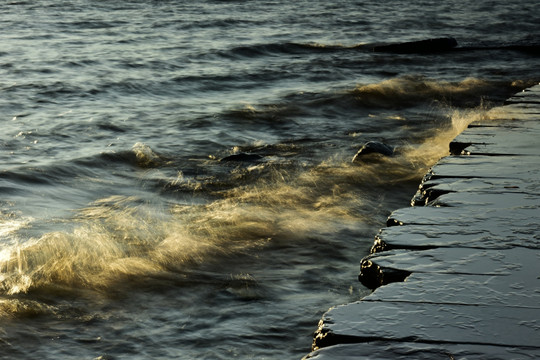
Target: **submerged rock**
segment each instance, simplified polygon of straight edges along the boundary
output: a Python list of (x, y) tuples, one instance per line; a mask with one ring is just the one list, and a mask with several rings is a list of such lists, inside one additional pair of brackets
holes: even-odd
[(262, 156), (257, 154), (241, 153), (237, 153), (239, 154), (235, 154), (227, 156), (221, 159), (220, 160), (220, 161), (225, 162), (255, 162), (260, 160), (264, 157)]
[(352, 162), (359, 162), (365, 155), (372, 154), (380, 154), (386, 156), (392, 156), (395, 150), (392, 146), (376, 141), (369, 141), (362, 146), (353, 158)]

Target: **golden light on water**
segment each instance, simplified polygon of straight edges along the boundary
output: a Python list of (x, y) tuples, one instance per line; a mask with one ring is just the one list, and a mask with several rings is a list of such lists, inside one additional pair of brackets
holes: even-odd
[[(291, 241), (315, 234), (333, 233), (337, 229), (352, 226), (362, 219), (361, 214), (370, 214), (370, 207), (376, 208), (379, 198), (371, 199), (356, 194), (360, 185), (370, 187), (370, 182), (377, 186), (390, 186), (407, 181), (417, 181), (426, 171), (428, 167), (448, 152), (448, 142), (474, 120), (487, 117), (486, 112), (481, 110), (454, 111), (450, 114), (452, 126), (432, 131), (420, 145), (403, 146), (397, 156), (382, 159), (378, 163), (359, 165), (351, 164), (349, 158), (342, 160), (335, 158), (293, 176), (282, 172), (271, 177), (271, 181), (261, 180), (249, 186), (241, 186), (220, 193), (223, 198), (204, 205), (178, 205), (162, 212), (147, 207), (134, 197), (115, 196), (99, 200), (79, 212), (75, 219), (78, 224), (73, 230), (48, 233), (22, 246), (5, 247), (0, 253), (0, 266), (4, 294), (24, 293), (35, 287), (56, 284), (105, 290), (126, 278), (164, 275), (205, 261), (210, 257), (218, 257), (233, 252), (243, 252), (276, 241)], [(7, 221), (0, 228), (0, 235), (5, 237), (25, 224)], [(155, 157), (146, 146), (138, 144), (136, 150), (141, 162), (145, 154)], [(255, 167), (251, 171), (261, 171)]]

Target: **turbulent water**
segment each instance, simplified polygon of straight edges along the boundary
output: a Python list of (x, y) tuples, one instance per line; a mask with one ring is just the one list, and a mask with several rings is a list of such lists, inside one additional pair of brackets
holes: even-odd
[[(0, 358), (37, 359), (299, 359), (310, 351), (312, 334), (322, 313), (334, 305), (357, 300), (368, 292), (357, 282), (358, 264), (391, 210), (407, 205), (425, 171), (447, 152), (448, 142), (472, 120), (491, 117), (489, 110), (511, 94), (538, 82), (540, 3), (532, 1), (351, 1), (303, 1), (44, 0), (2, 2), (0, 29), (0, 287)], [(451, 51), (396, 51), (378, 46), (443, 37), (455, 37), (459, 46)], [(366, 141), (381, 141), (396, 148), (394, 156), (373, 155), (356, 164), (351, 159)]]

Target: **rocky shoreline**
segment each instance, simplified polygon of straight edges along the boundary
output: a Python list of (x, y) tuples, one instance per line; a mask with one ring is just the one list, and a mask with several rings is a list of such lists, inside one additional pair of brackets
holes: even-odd
[(388, 219), (387, 226), (375, 238), (372, 254), (362, 259), (359, 280), (375, 292), (357, 302), (334, 307), (324, 314), (314, 338), (313, 351), (304, 359), (493, 359), (540, 358), (540, 209), (540, 84), (513, 96), (505, 105), (492, 111), (496, 116), (495, 120), (474, 123), (450, 144), (450, 156), (443, 158), (426, 175), (411, 203), (412, 207), (396, 210)]

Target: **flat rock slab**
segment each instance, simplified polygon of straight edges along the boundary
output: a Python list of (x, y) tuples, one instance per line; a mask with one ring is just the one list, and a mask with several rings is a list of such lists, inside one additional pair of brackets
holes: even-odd
[[(532, 226), (532, 229), (538, 229), (537, 220), (540, 215), (540, 203), (537, 197), (530, 199), (519, 193), (517, 197), (510, 196), (504, 197), (509, 202), (504, 204), (504, 199), (491, 201), (489, 195), (481, 196), (477, 194), (468, 196), (461, 194), (464, 198), (462, 204), (466, 203), (468, 207), (413, 207), (400, 209), (392, 212), (387, 221), (389, 225), (417, 225), (446, 226), (476, 228), (478, 232), (489, 232), (493, 230), (497, 231), (505, 226), (510, 225), (515, 228), (523, 226)], [(459, 199), (455, 199), (453, 203), (457, 205)], [(496, 204), (503, 207), (495, 207)], [(528, 228), (523, 230), (528, 232)], [(481, 208), (484, 203), (485, 207)]]
[(537, 149), (530, 146), (535, 144), (540, 136), (540, 126), (535, 122), (529, 122), (530, 126), (522, 127), (474, 127), (459, 135), (451, 142), (450, 146), (456, 146), (453, 144), (464, 144), (464, 154), (471, 155), (481, 154), (498, 155), (510, 155), (514, 154), (527, 155), (537, 155)]
[(540, 91), (537, 86), (529, 89), (526, 89), (523, 91), (514, 95), (508, 99), (505, 103), (508, 104), (513, 104), (515, 103), (520, 104), (527, 103), (536, 104), (540, 104)]
[(538, 168), (539, 156), (521, 156), (517, 155), (507, 156), (486, 156), (449, 156), (442, 159), (430, 170), (431, 175), (437, 177), (462, 178), (491, 178), (510, 179), (514, 178), (523, 180), (536, 181), (540, 178), (540, 171)]
[(430, 201), (434, 200), (441, 195), (453, 192), (493, 193), (494, 187), (498, 188), (501, 193), (523, 193), (540, 195), (540, 185), (535, 182), (525, 180), (527, 179), (505, 178), (446, 178), (425, 179), (420, 186), (418, 191), (413, 200), (418, 203), (415, 205), (428, 205)]
[[(507, 276), (516, 275), (528, 278), (534, 277), (536, 280), (532, 285), (540, 288), (540, 252), (531, 249), (515, 248), (499, 250), (475, 249), (457, 247), (455, 248), (440, 248), (416, 251), (404, 250), (392, 250), (370, 255), (362, 260), (372, 262), (384, 270), (386, 268), (403, 270), (409, 272), (433, 273)], [(540, 295), (537, 300), (540, 302)]]
[(450, 344), (444, 343), (434, 344), (430, 344), (411, 342), (400, 342), (370, 341), (369, 343), (357, 344), (341, 344), (330, 347), (317, 350), (305, 357), (305, 359), (324, 360), (346, 360), (355, 359), (386, 360), (390, 359), (395, 360), (445, 360), (460, 359), (479, 360), (540, 359), (540, 349), (523, 348), (519, 347), (490, 345)]
[[(496, 215), (486, 221), (487, 229), (481, 230), (466, 225), (462, 226), (438, 226), (408, 225), (406, 229), (394, 226), (382, 229), (376, 236), (372, 252), (377, 252), (395, 249), (420, 249), (454, 247), (474, 249), (507, 249), (513, 247), (519, 247), (540, 250), (540, 224), (535, 221), (534, 211), (530, 211), (530, 218), (519, 219), (515, 222), (510, 222), (507, 218), (508, 226), (501, 227)], [(531, 220), (531, 228), (520, 228), (518, 224), (526, 224)]]
[(540, 194), (533, 193), (503, 192), (491, 193), (483, 192), (477, 193), (454, 193), (444, 194), (437, 198), (432, 204), (434, 206), (465, 207), (471, 209), (475, 207), (482, 207), (490, 209), (505, 209), (513, 212), (514, 216), (519, 217), (520, 211), (528, 209), (536, 209), (539, 216), (540, 214)]
[(477, 305), (463, 305), (431, 303), (379, 302), (362, 301), (336, 307), (324, 313), (315, 343), (315, 347), (329, 343), (340, 342), (340, 338), (348, 342), (368, 342), (376, 340), (392, 340), (402, 342), (472, 344), (531, 348), (537, 351), (540, 350), (538, 335), (540, 331), (540, 308), (519, 308)]
[(540, 280), (533, 274), (523, 275), (511, 274), (506, 276), (449, 274), (413, 273), (403, 282), (396, 282), (380, 287), (361, 301), (380, 301), (443, 304), (496, 306), (503, 307), (524, 307), (540, 309)]
[(389, 217), (386, 227), (376, 236), (371, 255), (362, 260), (360, 279), (369, 286), (378, 287), (372, 294), (357, 302), (332, 308), (322, 317), (314, 341), (314, 351), (305, 358), (326, 359), (368, 358), (373, 359), (491, 359), (540, 358), (540, 139), (540, 85), (509, 98), (508, 105), (490, 110), (490, 122), (484, 121), (472, 125), (452, 142), (450, 149), (455, 155), (444, 158), (435, 165), (425, 177), (412, 201), (413, 205), (425, 205), (396, 210)]
[(501, 113), (497, 114), (501, 119), (520, 120), (532, 120), (536, 117), (533, 116), (540, 114), (540, 110), (536, 102), (528, 100), (520, 102), (512, 103), (505, 106)]

